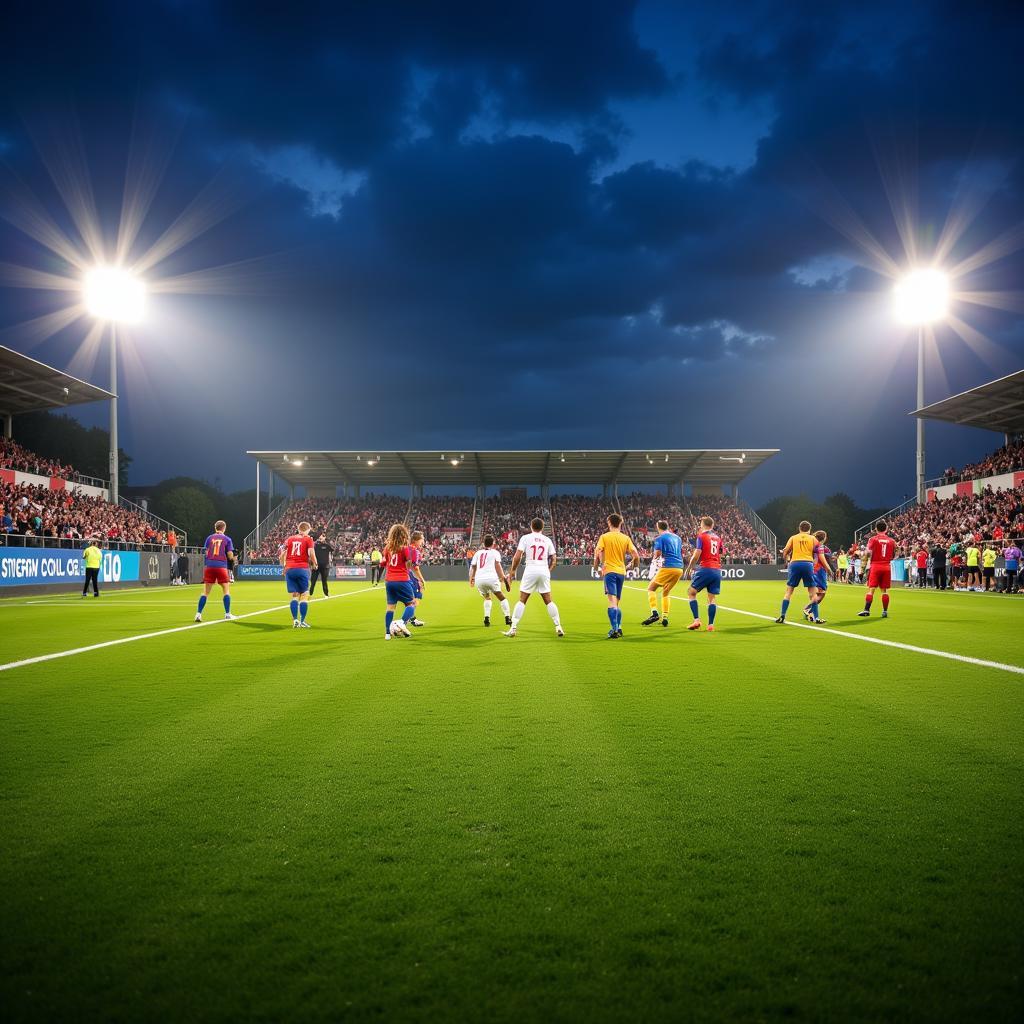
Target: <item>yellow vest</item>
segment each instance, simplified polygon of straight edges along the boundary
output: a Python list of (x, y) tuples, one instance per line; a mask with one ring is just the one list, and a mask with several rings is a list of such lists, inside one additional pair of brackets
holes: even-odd
[(84, 557), (86, 568), (95, 569), (100, 567), (102, 560), (102, 552), (96, 545), (91, 545), (84, 550)]

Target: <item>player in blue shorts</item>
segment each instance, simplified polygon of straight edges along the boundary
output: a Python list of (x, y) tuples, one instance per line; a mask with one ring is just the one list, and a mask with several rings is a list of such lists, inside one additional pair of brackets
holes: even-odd
[(782, 553), (784, 559), (788, 561), (788, 571), (786, 587), (779, 615), (774, 622), (784, 625), (793, 592), (802, 585), (807, 587), (811, 613), (813, 622), (818, 622), (818, 615), (816, 599), (817, 591), (814, 580), (814, 574), (816, 538), (811, 534), (811, 524), (807, 521), (800, 521), (799, 532), (790, 537)]
[(688, 563), (685, 575), (689, 576), (698, 559), (701, 565), (693, 575), (688, 593), (690, 609), (694, 619), (687, 629), (692, 631), (701, 629), (701, 624), (697, 594), (702, 590), (706, 590), (708, 603), (708, 631), (715, 631), (715, 620), (717, 609), (717, 599), (721, 589), (721, 558), (723, 551), (722, 538), (713, 531), (714, 521), (711, 517), (705, 516), (700, 520), (701, 531), (695, 539), (693, 552)]
[(413, 531), (410, 537), (410, 546), (412, 550), (412, 558), (409, 563), (409, 581), (413, 589), (414, 599), (413, 607), (416, 611), (409, 624), (415, 627), (421, 627), (426, 624), (418, 618), (418, 609), (423, 597), (425, 582), (421, 569), (422, 551), (424, 544), (424, 534), (420, 531)]
[(287, 538), (280, 548), (280, 561), (285, 571), (286, 586), (291, 597), (290, 608), (293, 620), (293, 628), (310, 628), (306, 620), (309, 598), (310, 576), (310, 566), (316, 569), (315, 543), (310, 535), (311, 523), (301, 522), (298, 526), (298, 533)]
[[(825, 531), (819, 530), (814, 533), (817, 544), (814, 549), (814, 569), (813, 573), (817, 596), (814, 602), (808, 604), (803, 610), (804, 616), (808, 621), (814, 621), (812, 603), (820, 607), (826, 596), (831, 568), (827, 558), (831, 553), (826, 545), (827, 535)], [(827, 620), (821, 619), (819, 610), (816, 624), (825, 624)]]
[(624, 635), (621, 628), (622, 616), (620, 605), (627, 568), (627, 559), (632, 566), (639, 562), (639, 554), (632, 540), (622, 532), (623, 518), (617, 513), (611, 513), (607, 519), (608, 529), (599, 539), (594, 551), (593, 568), (603, 578), (603, 588), (608, 604), (607, 614), (611, 625), (607, 635), (610, 640), (620, 638)]

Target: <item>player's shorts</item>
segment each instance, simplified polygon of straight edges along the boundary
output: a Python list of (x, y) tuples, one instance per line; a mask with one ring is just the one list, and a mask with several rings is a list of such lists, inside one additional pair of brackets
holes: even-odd
[(657, 585), (663, 587), (667, 585), (673, 586), (678, 582), (682, 575), (683, 571), (681, 568), (668, 568), (662, 567), (655, 576), (653, 582)]
[(415, 594), (411, 583), (407, 581), (385, 581), (386, 602), (389, 604), (401, 603), (405, 605), (410, 605), (415, 598)]
[(714, 595), (719, 595), (721, 591), (721, 581), (722, 577), (720, 569), (701, 567), (694, 574), (691, 581), (691, 585), (694, 590), (698, 592), (706, 589), (709, 594)]
[(805, 586), (809, 588), (815, 586), (813, 565), (812, 561), (802, 560), (790, 562), (787, 579), (787, 587), (794, 587)]
[(310, 573), (308, 569), (292, 568), (287, 568), (285, 574), (285, 578), (289, 594), (300, 593), (308, 592), (310, 584)]
[(419, 601), (422, 597), (422, 588), (418, 578), (411, 576), (409, 582), (413, 589), (414, 598)]
[(995, 567), (985, 567), (983, 570), (983, 578), (994, 578), (995, 572)]
[(610, 573), (606, 572), (603, 577), (604, 589), (605, 594), (617, 598), (621, 598), (625, 579), (624, 575), (619, 573)]
[(496, 596), (500, 599), (503, 595), (500, 581), (496, 576), (492, 578), (482, 578), (478, 575), (475, 580), (475, 584), (480, 596), (486, 599)]
[(520, 583), (519, 589), (520, 593), (538, 593), (543, 594), (550, 593), (551, 587), (551, 581), (550, 574), (547, 570), (527, 569)]
[(891, 588), (891, 567), (887, 565), (884, 567), (870, 567), (867, 584), (869, 589), (878, 588), (885, 590)]
[(813, 576), (814, 578), (814, 584), (817, 589), (823, 591), (827, 590), (828, 586), (828, 574), (826, 570), (822, 569), (814, 570)]
[(204, 566), (203, 580), (204, 584), (218, 584), (223, 585), (230, 582), (228, 570), (226, 567)]

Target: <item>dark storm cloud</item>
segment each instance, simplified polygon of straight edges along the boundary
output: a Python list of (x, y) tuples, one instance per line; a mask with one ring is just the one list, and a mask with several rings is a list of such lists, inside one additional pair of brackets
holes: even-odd
[[(639, 40), (629, 2), (579, 5), (530, 3), (492, 9), (480, 4), (301, 5), (287, 11), (245, 4), (23, 5), (5, 10), (0, 127), (15, 165), (31, 164), (17, 118), (73, 97), (86, 134), (97, 137), (140, 105), (186, 115), (167, 207), (191, 195), (218, 162), (229, 189), (253, 198), (178, 260), (206, 265), (266, 253), (283, 254), (276, 287), (236, 310), (236, 329), (254, 349), (236, 372), (250, 388), (265, 386), (274, 336), (336, 378), (369, 374), (387, 352), (411, 357), (425, 396), (418, 422), (430, 436), (477, 431), (480, 444), (505, 442), (492, 423), (465, 426), (467, 382), (476, 366), (496, 366), (520, 421), (543, 415), (555, 447), (569, 434), (585, 446), (627, 443), (631, 413), (643, 424), (652, 380), (687, 399), (686, 443), (786, 444), (806, 429), (776, 416), (766, 437), (764, 410), (808, 357), (826, 357), (820, 339), (835, 336), (861, 296), (890, 287), (885, 279), (856, 267), (867, 255), (842, 230), (861, 222), (895, 255), (902, 250), (890, 203), (912, 193), (925, 234), (935, 239), (956, 196), (989, 187), (965, 246), (985, 241), (1024, 217), (1018, 43), (1022, 16), (1010, 7), (946, 5), (743, 4), (693, 18), (692, 68), (670, 75), (655, 42)], [(709, 103), (768, 103), (775, 117), (746, 169), (717, 166), (698, 157), (676, 167), (653, 157), (624, 167), (612, 165), (629, 125), (615, 104), (671, 95), (689, 88)], [(266, 435), (240, 443), (331, 445), (358, 435), (363, 443), (411, 443), (374, 416), (375, 402), (358, 392), (295, 435)], [(1021, 354), (1020, 319), (1003, 312), (982, 318), (1010, 362)], [(1021, 257), (1013, 254), (977, 276), (992, 288), (1020, 285)], [(622, 415), (613, 425), (594, 414), (593, 395), (622, 393)], [(826, 373), (846, 373), (861, 353), (838, 349)], [(721, 416), (716, 397), (724, 387), (749, 396)], [(948, 358), (951, 373), (986, 373), (967, 356)], [(822, 424), (822, 445), (844, 441)], [(46, 37), (52, 45), (32, 49), (23, 40)], [(886, 431), (904, 428), (901, 406)]]

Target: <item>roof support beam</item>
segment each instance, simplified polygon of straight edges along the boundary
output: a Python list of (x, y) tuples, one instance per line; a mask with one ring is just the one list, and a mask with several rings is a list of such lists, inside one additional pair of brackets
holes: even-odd
[(411, 482), (416, 485), (420, 485), (420, 481), (407, 461), (399, 451), (395, 453), (396, 458), (408, 475)]
[(549, 451), (546, 456), (542, 477), (541, 486), (546, 487), (549, 482), (549, 472), (552, 455), (550, 451)]
[(486, 480), (482, 464), (480, 460), (478, 452), (472, 452), (477, 475), (477, 482), (482, 485), (486, 486)]
[(629, 455), (629, 451), (623, 451), (614, 468), (608, 482), (614, 485), (618, 484), (618, 477)]
[(327, 454), (328, 461), (334, 466), (342, 480), (346, 486), (353, 486), (353, 481), (347, 472), (342, 467), (333, 456), (334, 455)]

